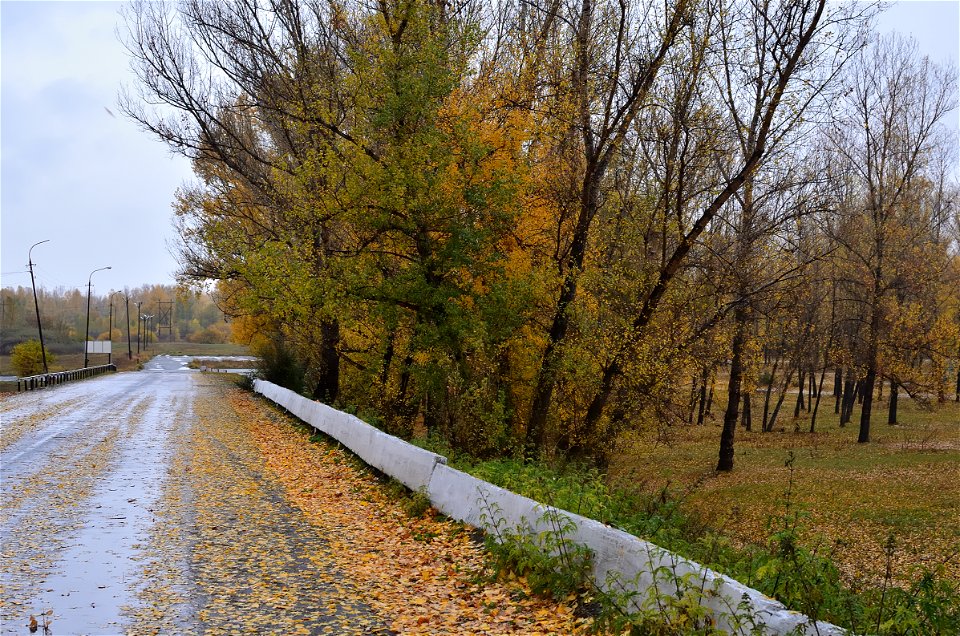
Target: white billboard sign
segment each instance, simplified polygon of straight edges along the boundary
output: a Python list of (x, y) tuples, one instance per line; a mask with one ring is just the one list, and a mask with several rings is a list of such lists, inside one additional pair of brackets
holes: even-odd
[(106, 354), (112, 354), (112, 341), (87, 341), (87, 353)]

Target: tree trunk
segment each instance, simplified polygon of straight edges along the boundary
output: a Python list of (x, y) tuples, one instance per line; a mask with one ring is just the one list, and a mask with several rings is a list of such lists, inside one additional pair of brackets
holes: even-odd
[(822, 391), (826, 373), (826, 365), (822, 370), (820, 375), (819, 384), (816, 391), (815, 401), (811, 410), (811, 419), (809, 432), (814, 434), (816, 426), (816, 421), (818, 410), (822, 395)]
[(862, 406), (858, 439), (858, 443), (866, 443), (870, 441), (870, 425), (872, 409), (874, 386), (876, 379), (876, 365), (874, 364), (868, 367), (861, 394), (862, 396)]
[(559, 361), (556, 352), (557, 346), (566, 333), (568, 320), (565, 309), (575, 295), (575, 283), (571, 281), (572, 288), (568, 293), (566, 282), (561, 292), (556, 314), (548, 336), (548, 340), (539, 372), (527, 426), (525, 443), (527, 456), (532, 457), (537, 455), (543, 447), (546, 423), (556, 379), (555, 369)]
[(720, 443), (717, 471), (726, 472), (732, 471), (734, 467), (734, 442), (737, 422), (739, 417), (739, 407), (742, 379), (742, 356), (745, 343), (746, 313), (742, 307), (738, 306), (734, 313), (735, 330), (732, 346), (732, 352), (727, 406), (725, 411)]
[(841, 367), (837, 367), (835, 371), (834, 380), (834, 385), (833, 394), (835, 398), (835, 414), (840, 414), (841, 408), (841, 400), (843, 393), (842, 389), (843, 383), (843, 373)]
[(767, 427), (769, 408), (773, 385), (776, 377), (776, 373), (779, 363), (779, 357), (774, 362), (766, 392), (764, 403), (761, 431), (767, 432)]
[(806, 391), (807, 375), (805, 370), (801, 369), (799, 375), (798, 384), (799, 390), (794, 412), (794, 419), (800, 418), (799, 417), (801, 410), (805, 410), (804, 393)]
[(788, 372), (783, 387), (784, 387), (779, 396), (773, 412), (770, 417), (769, 421), (766, 423), (764, 431), (767, 432), (771, 432), (773, 428), (780, 409), (784, 401), (787, 390), (790, 386), (794, 371), (791, 367)]
[(338, 348), (340, 340), (339, 322), (335, 320), (326, 320), (321, 323), (321, 348), (318, 369), (318, 381), (313, 393), (313, 398), (330, 405), (335, 402), (339, 394), (340, 360)]
[(690, 396), (688, 404), (688, 411), (687, 418), (688, 424), (693, 424), (694, 420), (694, 414), (697, 409), (698, 401), (698, 393), (700, 388), (699, 383), (699, 376), (694, 376), (692, 379)]
[(411, 375), (411, 369), (413, 362), (412, 354), (408, 353), (404, 358), (401, 364), (400, 380), (397, 392), (391, 404), (389, 415), (393, 416), (407, 409), (404, 408), (406, 402), (407, 392)]
[(899, 385), (895, 380), (891, 380), (889, 404), (888, 417), (888, 424), (893, 425), (897, 424), (897, 415), (898, 401)]
[(546, 423), (556, 382), (556, 370), (560, 361), (558, 347), (566, 337), (569, 327), (568, 309), (577, 296), (578, 277), (584, 263), (590, 226), (599, 206), (599, 183), (606, 169), (606, 164), (599, 164), (590, 158), (581, 186), (580, 211), (572, 242), (568, 259), (564, 265), (566, 271), (557, 302), (546, 346), (539, 371), (526, 433), (526, 454), (533, 457), (543, 449)]
[(960, 402), (960, 369), (958, 369), (957, 374), (956, 384), (955, 391), (955, 401)]
[(697, 420), (697, 426), (703, 426), (705, 421), (706, 408), (707, 404), (707, 382), (709, 378), (709, 369), (705, 369), (701, 379), (699, 400)]
[(879, 334), (880, 324), (880, 303), (882, 299), (879, 289), (881, 278), (879, 264), (875, 271), (873, 302), (868, 344), (866, 375), (861, 393), (862, 405), (858, 438), (858, 443), (868, 443), (870, 439), (870, 431), (873, 399), (878, 367)]
[(712, 372), (710, 380), (710, 384), (706, 407), (706, 414), (712, 418), (712, 408), (716, 378), (716, 374)]
[(746, 391), (742, 394), (743, 402), (743, 409), (741, 422), (747, 432), (752, 431), (752, 424), (751, 403), (752, 401), (750, 392)]
[(396, 328), (389, 329), (386, 335), (386, 343), (381, 370), (379, 378), (381, 386), (381, 395), (386, 395), (386, 391), (389, 378), (390, 368), (394, 355), (395, 340), (396, 334)]
[(855, 395), (856, 383), (851, 377), (849, 371), (843, 385), (843, 391), (841, 404), (840, 421), (840, 426), (843, 427), (850, 421), (854, 404), (856, 399)]

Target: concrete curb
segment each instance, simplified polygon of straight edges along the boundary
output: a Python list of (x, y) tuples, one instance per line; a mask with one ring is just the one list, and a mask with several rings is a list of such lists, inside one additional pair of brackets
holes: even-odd
[(736, 581), (627, 533), (573, 513), (547, 506), (449, 467), (446, 458), (386, 434), (353, 416), (268, 382), (255, 379), (254, 390), (320, 431), (337, 440), (367, 463), (415, 491), (425, 492), (435, 508), (449, 517), (491, 532), (507, 530), (535, 535), (559, 526), (570, 527), (569, 539), (592, 550), (593, 581), (602, 589), (630, 598), (633, 607), (642, 608), (652, 590), (676, 594), (675, 577), (684, 577), (699, 596), (699, 603), (712, 611), (718, 627), (738, 633), (750, 633), (751, 624), (738, 625), (736, 616), (749, 615), (771, 635), (800, 634), (824, 636), (838, 636), (848, 632), (832, 624), (813, 621), (804, 615), (788, 610), (780, 603)]

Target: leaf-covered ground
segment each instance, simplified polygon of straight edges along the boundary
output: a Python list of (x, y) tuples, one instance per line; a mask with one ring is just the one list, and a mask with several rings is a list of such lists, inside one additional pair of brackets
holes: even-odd
[[(195, 426), (181, 431), (180, 452), (174, 460), (153, 534), (141, 558), (145, 581), (138, 606), (130, 608), (136, 633), (202, 632), (208, 634), (260, 633), (315, 634), (574, 634), (586, 632), (587, 621), (574, 615), (574, 606), (535, 598), (517, 581), (501, 583), (484, 578), (484, 553), (461, 525), (432, 518), (410, 518), (373, 475), (363, 469), (342, 450), (330, 444), (311, 442), (308, 431), (258, 398), (240, 390), (219, 376), (203, 375), (203, 390), (194, 403)], [(181, 563), (170, 555), (184, 555)]]
[(179, 451), (173, 462), (151, 536), (140, 557), (144, 583), (139, 595), (140, 603), (129, 608), (135, 633), (283, 634), (387, 634), (387, 623), (366, 604), (359, 590), (332, 563), (325, 530), (312, 526), (300, 511), (289, 504), (278, 481), (264, 467), (264, 462), (249, 433), (250, 411), (238, 412), (224, 398), (225, 386), (206, 375), (197, 381), (204, 385), (193, 405), (193, 426), (180, 428), (175, 446)]
[(574, 606), (534, 597), (521, 581), (492, 582), (480, 575), (485, 574), (483, 551), (461, 525), (429, 516), (411, 519), (395, 501), (391, 500), (375, 477), (360, 468), (342, 450), (330, 444), (310, 442), (309, 434), (286, 417), (280, 416), (252, 396), (231, 389), (228, 402), (239, 416), (237, 424), (255, 440), (270, 472), (281, 481), (290, 500), (305, 513), (309, 520), (324, 530), (329, 546), (329, 554), (341, 571), (349, 573), (363, 593), (364, 599), (386, 620), (393, 631), (404, 634), (585, 634), (589, 621), (576, 617)]
[(378, 479), (333, 445), (313, 443), (304, 429), (260, 399), (235, 387), (226, 375), (180, 372), (176, 363), (171, 370), (118, 375), (3, 401), (3, 478), (0, 482), (0, 544), (0, 633), (27, 633), (31, 616), (54, 633), (225, 634), (576, 634), (586, 631), (572, 604), (533, 598), (519, 581), (493, 582), (485, 576), (483, 552), (462, 525), (431, 518), (409, 519)]

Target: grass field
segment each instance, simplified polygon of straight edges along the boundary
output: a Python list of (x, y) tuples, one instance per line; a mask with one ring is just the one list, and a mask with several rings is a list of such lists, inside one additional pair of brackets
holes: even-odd
[[(878, 582), (884, 575), (888, 559), (884, 547), (892, 534), (897, 545), (891, 561), (894, 579), (906, 583), (917, 566), (945, 565), (947, 577), (960, 581), (960, 403), (949, 402), (932, 411), (919, 408), (910, 400), (901, 399), (899, 425), (887, 426), (885, 404), (874, 412), (870, 444), (857, 444), (859, 411), (855, 411), (851, 424), (841, 428), (830, 404), (822, 405), (816, 433), (795, 432), (791, 419), (783, 419), (785, 431), (765, 433), (737, 430), (735, 470), (727, 475), (714, 472), (717, 460), (722, 409), (714, 407), (715, 418), (703, 426), (676, 426), (632, 435), (611, 465), (611, 479), (617, 487), (650, 491), (667, 486), (683, 498), (682, 507), (741, 543), (762, 543), (770, 534), (770, 520), (783, 515), (787, 487), (792, 487), (791, 501), (807, 511), (805, 544), (833, 549), (833, 558), (849, 582)], [(801, 430), (810, 424), (801, 416)], [(784, 465), (792, 454), (792, 469)]]
[[(149, 349), (141, 350), (139, 357), (134, 347), (132, 360), (128, 358), (126, 343), (115, 342), (112, 360), (120, 371), (135, 370), (138, 366), (156, 355), (232, 356), (241, 355), (251, 355), (247, 346), (230, 343), (216, 344), (181, 342), (154, 342), (150, 344)], [(50, 366), (50, 371), (60, 371), (82, 368), (84, 359), (81, 343), (77, 343), (78, 352), (74, 354), (60, 354), (56, 356), (56, 363)], [(0, 356), (0, 375), (16, 375), (10, 363), (10, 355)], [(89, 354), (89, 366), (107, 365), (107, 356), (103, 354)]]

